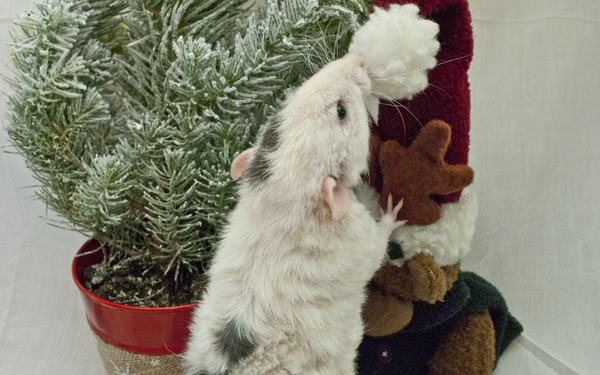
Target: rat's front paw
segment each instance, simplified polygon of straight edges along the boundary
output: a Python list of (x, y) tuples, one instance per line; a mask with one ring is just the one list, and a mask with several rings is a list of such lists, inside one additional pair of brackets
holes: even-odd
[(403, 199), (401, 199), (397, 205), (393, 207), (393, 201), (392, 194), (389, 194), (387, 204), (387, 208), (385, 212), (380, 207), (380, 211), (382, 216), (380, 222), (384, 225), (388, 226), (390, 235), (393, 230), (405, 224), (407, 220), (398, 221), (397, 218), (399, 212), (402, 207), (403, 203)]

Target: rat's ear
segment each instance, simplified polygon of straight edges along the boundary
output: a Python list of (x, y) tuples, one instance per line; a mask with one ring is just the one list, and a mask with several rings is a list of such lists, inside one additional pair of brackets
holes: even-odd
[(244, 151), (235, 158), (232, 164), (231, 169), (231, 177), (235, 180), (239, 179), (240, 176), (245, 172), (248, 167), (255, 150), (255, 148), (251, 148)]
[(333, 220), (337, 220), (344, 216), (350, 210), (350, 200), (347, 188), (337, 181), (337, 179), (331, 176), (327, 176), (324, 180), (322, 185), (321, 192), (323, 198), (326, 205), (330, 210)]

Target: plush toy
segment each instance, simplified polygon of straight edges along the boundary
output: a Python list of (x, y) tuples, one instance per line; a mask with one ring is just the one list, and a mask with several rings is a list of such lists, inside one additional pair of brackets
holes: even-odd
[(473, 171), (468, 165), (470, 95), (467, 74), (473, 51), (472, 30), (467, 0), (374, 0), (374, 11), (369, 22), (357, 31), (349, 51), (360, 54), (369, 68), (376, 99), (370, 100), (369, 111), (373, 118), (370, 172), (365, 178), (368, 184), (357, 189), (357, 196), (376, 214), (390, 192), (396, 201), (405, 199), (399, 216), (408, 223), (394, 232), (388, 250), (388, 257), (369, 285), (369, 298), (363, 309), (365, 336), (357, 359), (359, 374), (412, 374), (477, 375), (490, 374), (505, 348), (522, 331), (522, 327), (510, 314), (503, 298), (496, 288), (476, 274), (460, 271), (460, 261), (470, 250), (477, 209), (476, 195), (466, 187), (473, 181)]
[[(369, 73), (373, 94), (366, 104), (373, 121), (370, 143), (371, 159), (366, 182), (356, 188), (356, 195), (375, 217), (390, 193), (396, 201), (405, 200), (398, 217), (408, 222), (393, 233), (384, 262), (369, 284), (367, 301), (362, 309), (365, 332), (357, 360), (358, 374), (457, 375), (489, 375), (502, 352), (523, 328), (509, 313), (505, 302), (498, 290), (476, 274), (460, 271), (460, 261), (470, 250), (477, 210), (476, 196), (468, 188), (475, 174), (467, 165), (470, 103), (467, 74), (473, 46), (468, 6), (465, 0), (421, 0), (416, 4), (396, 4), (375, 0), (371, 19), (356, 32), (348, 52), (360, 54)], [(237, 157), (232, 166), (232, 176), (237, 179), (246, 168), (253, 152), (251, 148)]]

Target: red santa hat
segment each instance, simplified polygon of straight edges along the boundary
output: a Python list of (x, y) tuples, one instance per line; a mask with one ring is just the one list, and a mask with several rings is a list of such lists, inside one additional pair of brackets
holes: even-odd
[[(381, 18), (371, 23), (379, 28), (367, 24), (357, 32), (349, 51), (361, 54), (368, 65), (379, 67), (395, 59), (396, 77), (411, 77), (397, 84), (409, 89), (405, 92), (386, 87), (378, 87), (377, 79), (372, 83), (382, 94), (375, 111), (371, 107), (371, 113), (376, 115), (378, 126), (373, 128), (382, 141), (394, 140), (404, 147), (409, 147), (426, 124), (433, 120), (441, 120), (451, 127), (451, 138), (443, 161), (451, 165), (468, 165), (470, 118), (470, 95), (467, 72), (473, 55), (473, 40), (470, 14), (466, 0), (373, 0), (374, 10), (371, 18)], [(470, 249), (477, 209), (476, 199), (472, 191), (467, 189), (458, 192), (430, 197), (441, 205), (441, 217), (437, 222), (427, 225), (407, 225), (398, 229), (391, 238), (402, 246), (406, 259), (417, 253), (429, 253), (441, 265), (453, 264), (460, 260)], [(396, 16), (396, 30), (383, 30), (383, 12), (399, 14), (401, 7), (405, 16)], [(375, 44), (385, 45), (388, 50), (400, 45), (405, 54), (386, 58), (374, 48)], [(371, 184), (377, 191), (362, 191), (362, 200), (374, 202), (378, 199), (375, 194), (381, 193), (382, 181), (372, 180)], [(395, 74), (382, 68), (382, 74), (390, 77)], [(437, 38), (437, 46), (431, 42), (432, 36)], [(368, 63), (379, 59), (380, 63)], [(431, 27), (434, 22), (439, 29)], [(389, 98), (400, 99), (390, 102)], [(432, 61), (428, 56), (436, 56)], [(402, 74), (396, 73), (404, 68)]]
[[(436, 56), (437, 64), (428, 74), (428, 86), (424, 91), (409, 99), (400, 100), (396, 106), (383, 102), (379, 108), (378, 131), (383, 141), (391, 139), (398, 141), (401, 145), (408, 147), (416, 137), (423, 126), (433, 120), (441, 120), (449, 124), (452, 130), (451, 140), (444, 159), (449, 164), (468, 164), (470, 117), (470, 93), (467, 73), (473, 55), (473, 36), (467, 0), (374, 0), (373, 6), (386, 9), (392, 4), (416, 4), (419, 8), (422, 17), (433, 21), (439, 25), (439, 32), (437, 38), (441, 46)], [(460, 196), (459, 192), (435, 198), (440, 203), (458, 202)]]

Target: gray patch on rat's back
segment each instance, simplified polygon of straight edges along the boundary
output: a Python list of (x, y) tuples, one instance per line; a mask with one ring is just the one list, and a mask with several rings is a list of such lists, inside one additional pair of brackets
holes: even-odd
[(261, 139), (251, 163), (245, 174), (245, 178), (253, 187), (257, 187), (262, 182), (268, 179), (272, 175), (270, 161), (267, 156), (278, 149), (280, 145), (280, 136), (279, 129), (281, 120), (277, 114), (266, 124), (261, 137)]
[(228, 360), (230, 367), (236, 366), (241, 361), (252, 353), (258, 345), (257, 340), (253, 333), (244, 327), (240, 326), (235, 320), (229, 320), (217, 334), (217, 347)]

